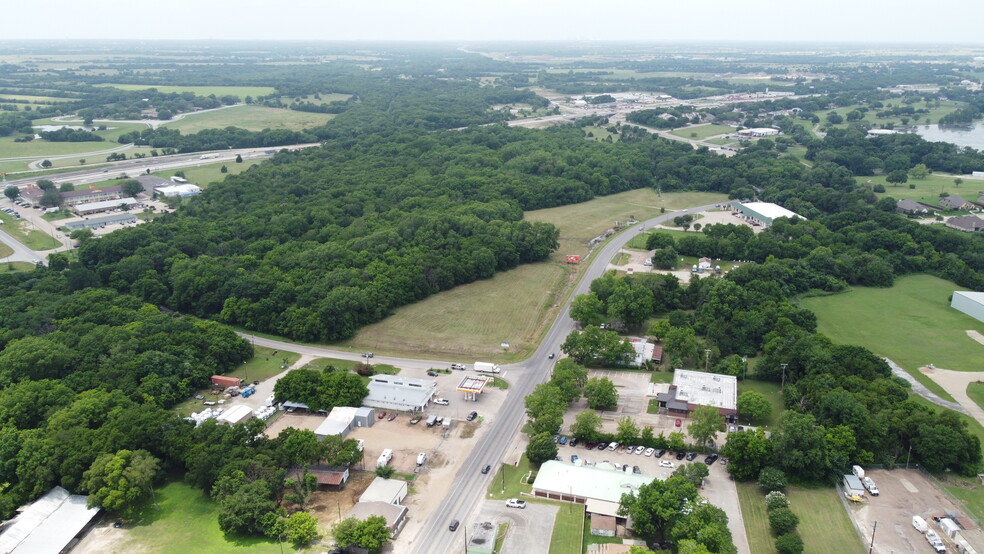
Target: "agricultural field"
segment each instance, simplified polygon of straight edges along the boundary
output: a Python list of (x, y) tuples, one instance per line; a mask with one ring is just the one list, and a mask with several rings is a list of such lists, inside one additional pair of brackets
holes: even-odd
[[(864, 548), (858, 535), (834, 488), (809, 489), (800, 487), (790, 487), (786, 492), (790, 502), (790, 507), (800, 520), (797, 530), (805, 545), (804, 554), (863, 554)], [(741, 510), (751, 551), (757, 554), (776, 554), (774, 544), (775, 538), (770, 529), (763, 491), (754, 483), (736, 483)]]
[(948, 281), (928, 275), (913, 275), (897, 279), (895, 286), (888, 288), (857, 287), (845, 293), (821, 297), (803, 298), (800, 304), (817, 314), (819, 331), (832, 338), (835, 342), (861, 345), (880, 355), (888, 357), (911, 372), (917, 368), (931, 363), (941, 368), (962, 371), (979, 371), (982, 346), (967, 336), (965, 330), (974, 329), (984, 333), (984, 323), (951, 308), (949, 304), (950, 295), (955, 290), (967, 290)]
[[(417, 357), (424, 353), (430, 356), (478, 357), (492, 361), (513, 362), (527, 357), (535, 348), (551, 311), (558, 302), (558, 296), (569, 273), (562, 265), (546, 262), (524, 265), (506, 272), (497, 273), (494, 277), (459, 286), (429, 297), (419, 302), (397, 309), (394, 314), (380, 322), (362, 328), (355, 337), (339, 344), (350, 346), (354, 345), (390, 354)], [(501, 340), (511, 343), (508, 352), (504, 352), (500, 345)]]
[(176, 129), (185, 134), (192, 134), (206, 129), (221, 128), (232, 126), (252, 131), (259, 131), (269, 128), (283, 128), (297, 131), (307, 128), (323, 125), (333, 118), (334, 114), (311, 113), (252, 105), (238, 105), (222, 109), (188, 114), (180, 119), (165, 123), (166, 127)]
[(152, 88), (156, 89), (162, 93), (177, 93), (190, 92), (200, 96), (208, 96), (213, 95), (217, 96), (230, 95), (237, 96), (244, 100), (246, 96), (256, 97), (269, 95), (276, 92), (275, 87), (249, 86), (168, 86), (153, 85), (153, 86), (130, 84), (102, 84), (97, 86), (111, 87), (126, 91), (145, 90)]
[(714, 136), (733, 132), (737, 129), (731, 126), (714, 124), (707, 124), (687, 127), (675, 130), (669, 133), (679, 137), (698, 140), (704, 140)]

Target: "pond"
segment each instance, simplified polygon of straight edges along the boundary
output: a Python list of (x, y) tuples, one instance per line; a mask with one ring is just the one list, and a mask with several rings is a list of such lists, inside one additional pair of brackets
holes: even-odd
[(919, 125), (913, 128), (916, 133), (926, 140), (931, 141), (949, 142), (961, 147), (969, 147), (979, 150), (984, 150), (984, 120), (964, 125)]

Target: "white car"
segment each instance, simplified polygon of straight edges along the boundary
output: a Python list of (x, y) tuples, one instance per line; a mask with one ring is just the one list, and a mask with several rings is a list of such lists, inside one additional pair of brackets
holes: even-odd
[(662, 467), (669, 468), (673, 468), (674, 466), (672, 462), (665, 460), (661, 460), (658, 464)]
[(441, 405), (449, 405), (449, 401), (446, 399), (441, 398), (437, 398), (433, 400), (434, 404)]
[(655, 450), (654, 448), (649, 448), (645, 450), (644, 455), (648, 457), (650, 457), (654, 454)]
[(646, 449), (646, 447), (640, 445), (635, 448), (635, 454), (640, 455), (638, 454), (643, 454)]
[(619, 447), (619, 443), (615, 442), (613, 442), (608, 446), (608, 450), (610, 451), (614, 451)]
[(525, 501), (514, 498), (506, 500), (506, 507), (513, 508), (525, 509), (526, 505)]

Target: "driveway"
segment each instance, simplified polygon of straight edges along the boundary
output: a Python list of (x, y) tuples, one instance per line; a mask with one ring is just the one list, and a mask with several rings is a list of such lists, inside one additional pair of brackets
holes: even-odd
[(486, 500), (483, 505), (475, 522), (481, 522), (488, 521), (498, 525), (505, 522), (509, 524), (502, 550), (508, 553), (531, 553), (544, 551), (544, 546), (552, 535), (556, 515), (559, 507), (529, 502), (525, 509), (505, 508), (505, 501), (491, 500)]
[(951, 395), (959, 405), (957, 408), (951, 408), (969, 415), (984, 426), (984, 410), (968, 396), (967, 391), (968, 385), (973, 382), (984, 382), (984, 372), (966, 372), (926, 367), (921, 367), (920, 371), (931, 378)]

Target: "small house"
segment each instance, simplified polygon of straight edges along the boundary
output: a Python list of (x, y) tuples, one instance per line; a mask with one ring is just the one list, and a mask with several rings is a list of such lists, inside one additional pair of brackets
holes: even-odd
[(974, 215), (966, 215), (964, 216), (959, 216), (951, 217), (946, 220), (945, 225), (950, 228), (965, 232), (978, 232), (984, 229), (984, 220)]
[(898, 200), (896, 211), (900, 213), (911, 215), (928, 214), (929, 212), (927, 207), (915, 201), (907, 199)]
[(943, 208), (953, 210), (968, 210), (974, 208), (974, 204), (959, 196), (952, 195), (941, 198), (939, 203)]

